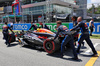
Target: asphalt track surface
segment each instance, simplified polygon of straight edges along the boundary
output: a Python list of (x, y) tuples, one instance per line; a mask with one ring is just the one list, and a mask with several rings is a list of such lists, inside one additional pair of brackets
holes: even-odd
[[(81, 48), (81, 52), (78, 56), (80, 60), (79, 61), (75, 61), (71, 59), (73, 56), (72, 51), (71, 49), (67, 49), (66, 51), (63, 59), (61, 58), (59, 58), (59, 52), (56, 53), (52, 55), (47, 54), (43, 49), (39, 48), (33, 48), (28, 46), (22, 47), (21, 48), (19, 44), (18, 46), (18, 42), (15, 42), (11, 44), (11, 47), (7, 47), (4, 42), (5, 42), (2, 38), (2, 34), (0, 31), (0, 66), (86, 66), (87, 62), (89, 65), (89, 66), (100, 66), (100, 57), (97, 57), (97, 59), (93, 59), (92, 55), (91, 57), (92, 52), (86, 42), (85, 43), (85, 47), (83, 47)], [(96, 50), (100, 52), (100, 39), (91, 39), (93, 43), (95, 46)], [(95, 60), (94, 63), (93, 62), (89, 62), (90, 61), (92, 61)], [(90, 64), (92, 63), (94, 64), (92, 65)]]

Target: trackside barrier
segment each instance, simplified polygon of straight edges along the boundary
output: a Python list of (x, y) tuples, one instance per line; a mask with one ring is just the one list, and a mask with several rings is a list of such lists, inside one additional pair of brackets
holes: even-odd
[[(100, 34), (100, 23), (94, 23), (94, 27), (95, 26), (93, 34)], [(73, 23), (69, 23), (69, 27), (70, 25), (69, 29), (71, 29), (73, 27)], [(89, 26), (89, 23), (86, 24)]]
[[(29, 30), (31, 26), (31, 24), (27, 23), (29, 24), (14, 24), (13, 26), (13, 30)], [(51, 31), (55, 32), (56, 24), (57, 23), (46, 23), (46, 24), (50, 29)], [(63, 25), (67, 26), (69, 29), (69, 23), (63, 23)], [(39, 28), (40, 25), (36, 23), (36, 24)], [(9, 26), (10, 26), (10, 25), (9, 24)]]
[[(32, 26), (31, 25), (30, 23), (26, 23), (24, 24), (14, 24), (13, 26), (13, 30), (30, 30), (28, 29)], [(100, 23), (94, 23), (95, 26), (93, 34), (100, 34)], [(57, 23), (46, 23), (46, 24), (50, 29), (51, 31), (55, 32), (56, 24)], [(63, 25), (67, 26), (69, 29), (73, 28), (73, 23), (63, 23)], [(0, 24), (0, 29), (2, 29), (3, 24)], [(40, 25), (36, 23), (37, 26), (41, 26)], [(86, 24), (89, 25), (89, 23)], [(9, 26), (11, 25), (9, 24), (8, 24)]]

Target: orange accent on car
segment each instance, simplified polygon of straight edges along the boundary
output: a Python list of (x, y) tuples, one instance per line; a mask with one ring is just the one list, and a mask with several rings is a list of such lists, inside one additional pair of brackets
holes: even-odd
[(49, 30), (41, 28), (40, 29), (36, 29), (38, 30), (34, 32), (37, 32), (44, 33), (55, 34)]

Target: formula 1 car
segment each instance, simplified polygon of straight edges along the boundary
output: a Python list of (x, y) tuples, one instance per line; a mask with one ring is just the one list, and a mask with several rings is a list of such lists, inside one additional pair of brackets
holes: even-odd
[[(24, 46), (25, 45), (29, 45), (33, 47), (36, 46), (40, 46), (44, 48), (47, 53), (51, 54), (60, 49), (61, 43), (65, 36), (66, 35), (60, 34), (59, 34), (58, 38), (55, 40), (51, 40), (54, 38), (55, 34), (56, 33), (54, 33), (49, 30), (41, 28), (38, 29), (33, 31), (29, 31), (25, 32), (23, 31), (19, 34), (16, 36), (21, 35), (23, 36), (22, 39), (19, 39), (18, 37), (18, 39), (20, 43), (20, 45)], [(69, 34), (73, 33), (74, 32), (69, 32)]]
[(21, 32), (24, 33), (19, 35), (23, 35), (23, 38), (21, 40), (21, 44), (26, 45), (35, 46), (35, 45), (39, 46), (43, 46), (43, 42), (48, 38), (50, 37), (54, 37), (56, 35), (54, 33), (49, 30), (45, 29), (40, 29), (32, 31), (30, 30), (26, 32)]
[[(23, 38), (18, 38), (19, 41), (21, 46), (28, 45), (33, 46), (31, 47), (39, 46), (44, 47), (44, 48), (46, 51), (47, 52), (50, 54), (53, 53), (60, 48), (60, 44), (57, 44), (60, 42), (58, 40), (52, 41), (50, 39), (54, 38), (55, 34), (56, 33), (54, 33), (49, 30), (41, 28), (38, 29), (33, 31), (30, 30), (25, 32), (26, 31), (21, 31), (21, 33), (16, 35), (19, 37), (23, 36), (21, 37)], [(55, 46), (55, 47), (54, 48), (54, 46)]]

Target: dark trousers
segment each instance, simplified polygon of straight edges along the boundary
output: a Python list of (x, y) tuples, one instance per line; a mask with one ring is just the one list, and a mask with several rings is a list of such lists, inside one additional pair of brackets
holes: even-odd
[(93, 30), (93, 26), (90, 26), (90, 35), (92, 35)]
[(94, 54), (97, 54), (97, 52), (94, 47), (92, 41), (91, 42), (89, 34), (81, 34), (80, 38), (78, 42), (79, 44), (77, 50), (77, 52), (79, 52), (81, 47), (81, 43), (82, 43), (84, 39), (92, 50)]
[(3, 33), (4, 35), (4, 39), (6, 40), (6, 44), (10, 45), (8, 38), (8, 33)]
[(71, 36), (66, 35), (63, 41), (62, 40), (61, 48), (61, 52), (63, 55), (65, 48), (65, 47), (67, 44), (71, 44), (70, 45), (73, 51), (74, 57), (77, 58), (77, 54), (75, 49), (73, 37)]
[(13, 26), (9, 27), (13, 30)]

